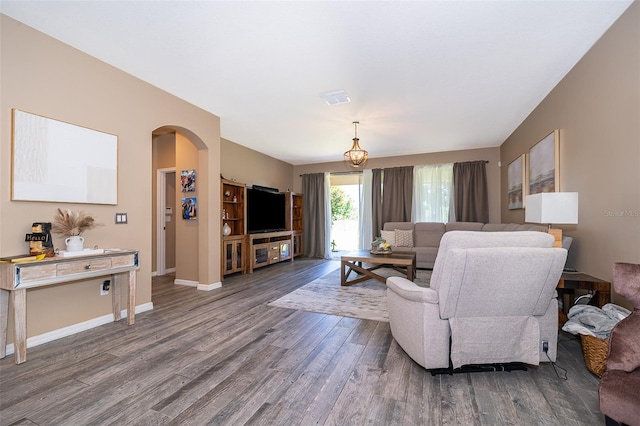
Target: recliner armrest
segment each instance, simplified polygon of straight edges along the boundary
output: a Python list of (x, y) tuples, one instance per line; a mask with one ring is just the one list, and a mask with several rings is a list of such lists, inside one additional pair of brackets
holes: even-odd
[(433, 289), (420, 287), (414, 283), (402, 277), (390, 277), (385, 281), (389, 290), (393, 291), (405, 299), (412, 301), (434, 304), (438, 304), (438, 295)]

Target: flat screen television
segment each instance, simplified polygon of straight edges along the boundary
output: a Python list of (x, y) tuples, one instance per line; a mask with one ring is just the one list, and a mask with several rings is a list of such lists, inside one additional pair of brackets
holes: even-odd
[(285, 194), (283, 193), (260, 190), (252, 188), (247, 188), (247, 233), (264, 233), (269, 232), (282, 231), (286, 229), (285, 207)]

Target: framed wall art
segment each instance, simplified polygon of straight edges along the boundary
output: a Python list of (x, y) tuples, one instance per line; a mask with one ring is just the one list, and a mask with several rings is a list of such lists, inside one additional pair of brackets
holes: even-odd
[(181, 188), (182, 192), (196, 192), (196, 171), (192, 169), (193, 170), (181, 170)]
[(533, 194), (547, 192), (560, 192), (559, 177), (559, 130), (556, 129), (537, 143), (529, 150), (528, 163), (528, 194)]
[(35, 201), (104, 204), (117, 205), (117, 174), (118, 136), (75, 125), (15, 109), (13, 109), (12, 182), (11, 199), (15, 201)]
[(186, 197), (181, 199), (182, 213), (182, 218), (186, 220), (195, 220), (197, 217), (197, 201), (196, 197)]
[(512, 210), (515, 209), (520, 209), (524, 208), (525, 190), (525, 169), (526, 155), (522, 154), (508, 165), (508, 209)]

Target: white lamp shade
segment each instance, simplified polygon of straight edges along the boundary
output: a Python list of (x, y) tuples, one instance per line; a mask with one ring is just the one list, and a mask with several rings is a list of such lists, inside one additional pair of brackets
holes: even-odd
[(558, 224), (578, 224), (578, 192), (550, 192), (548, 193), (540, 193), (526, 196), (525, 221), (531, 223)]

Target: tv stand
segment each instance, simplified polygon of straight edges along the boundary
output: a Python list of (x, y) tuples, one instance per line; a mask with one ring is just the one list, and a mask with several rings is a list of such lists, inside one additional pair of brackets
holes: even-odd
[(293, 235), (293, 231), (281, 231), (265, 233), (249, 234), (249, 251), (251, 258), (249, 269), (249, 273), (252, 273), (254, 269), (276, 263), (287, 261), (293, 261), (292, 245)]

